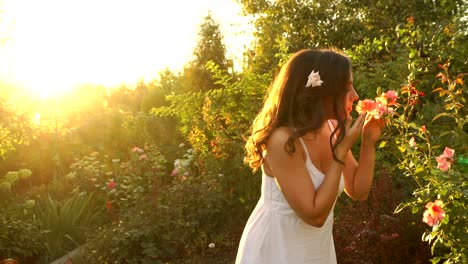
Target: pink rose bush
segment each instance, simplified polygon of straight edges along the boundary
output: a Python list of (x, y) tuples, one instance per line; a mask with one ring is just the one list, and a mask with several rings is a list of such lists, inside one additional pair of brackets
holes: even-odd
[(360, 114), (367, 112), (368, 116), (366, 118), (368, 121), (372, 118), (376, 119), (380, 119), (382, 117), (387, 114), (393, 114), (393, 108), (389, 106), (397, 105), (396, 101), (398, 98), (398, 92), (391, 90), (382, 94), (374, 100), (368, 99), (358, 101), (355, 110)]
[[(462, 79), (465, 73), (458, 74), (456, 78), (462, 78), (458, 82), (449, 76), (448, 62), (440, 67), (445, 71), (437, 75), (443, 85), (433, 90), (432, 93), (438, 93), (440, 98), (426, 99), (424, 92), (418, 90), (416, 86), (420, 80), (408, 79), (408, 84), (403, 86), (398, 92), (402, 95), (396, 100), (397, 94), (388, 92), (373, 100), (360, 102), (356, 110), (366, 111), (368, 115), (373, 111), (380, 115), (378, 104), (394, 107), (393, 113), (385, 117), (386, 124), (388, 128), (384, 131), (380, 148), (388, 147), (391, 151), (390, 155), (396, 154), (399, 158), (398, 168), (404, 176), (411, 178), (415, 185), (413, 192), (414, 197), (408, 198), (397, 206), (394, 213), (399, 213), (405, 208), (410, 208), (412, 213), (420, 212), (419, 219), (428, 226), (421, 239), (429, 244), (434, 255), (433, 263), (439, 263), (443, 259), (448, 260), (443, 263), (458, 263), (466, 252), (466, 247), (462, 242), (466, 237), (466, 210), (467, 198), (466, 194), (467, 174), (466, 148), (464, 144), (466, 136), (466, 112), (461, 110), (467, 107), (463, 94), (466, 89)], [(425, 83), (420, 87), (426, 89), (432, 86)], [(441, 108), (434, 109), (434, 105), (440, 104)], [(455, 151), (459, 153), (459, 157), (455, 157)], [(432, 85), (437, 87), (437, 81)], [(431, 197), (437, 197), (433, 201)]]
[(430, 202), (425, 206), (426, 210), (423, 215), (423, 222), (429, 225), (430, 226), (437, 226), (441, 220), (445, 217), (445, 212), (442, 208), (444, 203), (440, 200), (435, 200), (434, 202)]

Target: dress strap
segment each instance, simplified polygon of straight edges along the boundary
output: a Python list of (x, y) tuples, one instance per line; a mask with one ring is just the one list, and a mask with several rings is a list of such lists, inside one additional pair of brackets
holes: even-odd
[(303, 147), (306, 154), (307, 160), (310, 160), (309, 154), (305, 143), (301, 137), (299, 137), (299, 139)]
[[(331, 132), (334, 133), (332, 132), (336, 129), (335, 128), (332, 123), (331, 120), (327, 120), (327, 122)], [(336, 133), (334, 136), (334, 140), (338, 139), (337, 138)]]

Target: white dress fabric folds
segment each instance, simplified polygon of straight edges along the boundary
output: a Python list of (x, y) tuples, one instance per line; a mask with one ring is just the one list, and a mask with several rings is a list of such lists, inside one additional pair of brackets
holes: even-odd
[[(276, 182), (274, 177), (270, 177), (263, 172), (262, 179), (261, 196), (245, 227), (241, 238), (235, 264), (283, 264), (318, 263), (322, 264), (336, 263), (336, 256), (332, 233), (333, 223), (333, 215), (334, 205), (324, 225), (319, 228), (309, 225), (299, 218), (286, 201)], [(307, 154), (306, 166), (316, 189), (318, 189), (325, 176), (312, 163), (303, 140), (299, 138)], [(340, 182), (338, 195), (340, 195), (344, 188), (344, 180), (342, 175)]]

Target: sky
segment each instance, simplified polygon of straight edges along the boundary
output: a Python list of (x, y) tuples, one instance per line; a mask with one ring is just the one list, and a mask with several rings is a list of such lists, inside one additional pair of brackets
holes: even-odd
[(34, 93), (44, 96), (66, 90), (80, 84), (98, 84), (106, 86), (117, 86), (123, 83), (132, 84), (142, 79), (146, 81), (154, 80), (158, 72), (167, 67), (176, 72), (190, 59), (195, 46), (200, 24), (209, 12), (220, 25), (227, 46), (228, 56), (240, 62), (242, 51), (252, 38), (252, 33), (247, 18), (240, 15), (241, 7), (232, 0), (69, 0), (0, 0), (0, 41), (0, 79), (0, 83), (12, 84), (23, 87)]

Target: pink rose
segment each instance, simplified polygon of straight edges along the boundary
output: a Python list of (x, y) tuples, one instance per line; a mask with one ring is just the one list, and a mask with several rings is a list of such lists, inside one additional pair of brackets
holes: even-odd
[(453, 156), (455, 152), (456, 151), (447, 147), (445, 147), (443, 154), (444, 155), (448, 158), (453, 158)]
[(445, 147), (444, 151), (440, 156), (436, 157), (436, 160), (438, 164), (437, 167), (438, 168), (443, 171), (447, 171), (451, 166), (451, 165), (453, 162), (453, 156), (455, 152), (454, 150), (447, 147)]
[(395, 105), (396, 103), (396, 99), (398, 98), (398, 94), (397, 92), (393, 90), (390, 90), (383, 94), (383, 95), (387, 100), (387, 104), (388, 106)]
[(369, 112), (375, 109), (377, 105), (375, 101), (374, 100), (367, 99), (358, 101), (356, 107), (356, 111), (360, 114), (364, 113), (365, 112)]
[(451, 167), (451, 163), (447, 162), (448, 161), (444, 158), (437, 157), (436, 159), (438, 163), (437, 168), (445, 172), (446, 171)]
[(380, 117), (387, 113), (388, 113), (388, 107), (383, 104), (377, 103), (377, 104), (374, 110), (369, 113), (375, 118), (373, 119), (380, 119)]
[(424, 207), (426, 207), (426, 211), (424, 212), (422, 221), (426, 223), (430, 226), (434, 226), (439, 224), (438, 223), (444, 218), (445, 214), (445, 212), (442, 208), (444, 203), (440, 200), (435, 200), (434, 203), (430, 202)]
[(366, 99), (358, 102), (355, 109), (360, 114), (367, 112), (368, 114), (366, 118), (366, 121), (372, 118), (376, 119), (380, 119), (383, 115), (388, 114), (392, 114), (394, 109), (387, 106), (396, 104), (397, 93), (393, 91), (390, 91), (381, 95), (383, 96), (378, 97), (374, 100)]

